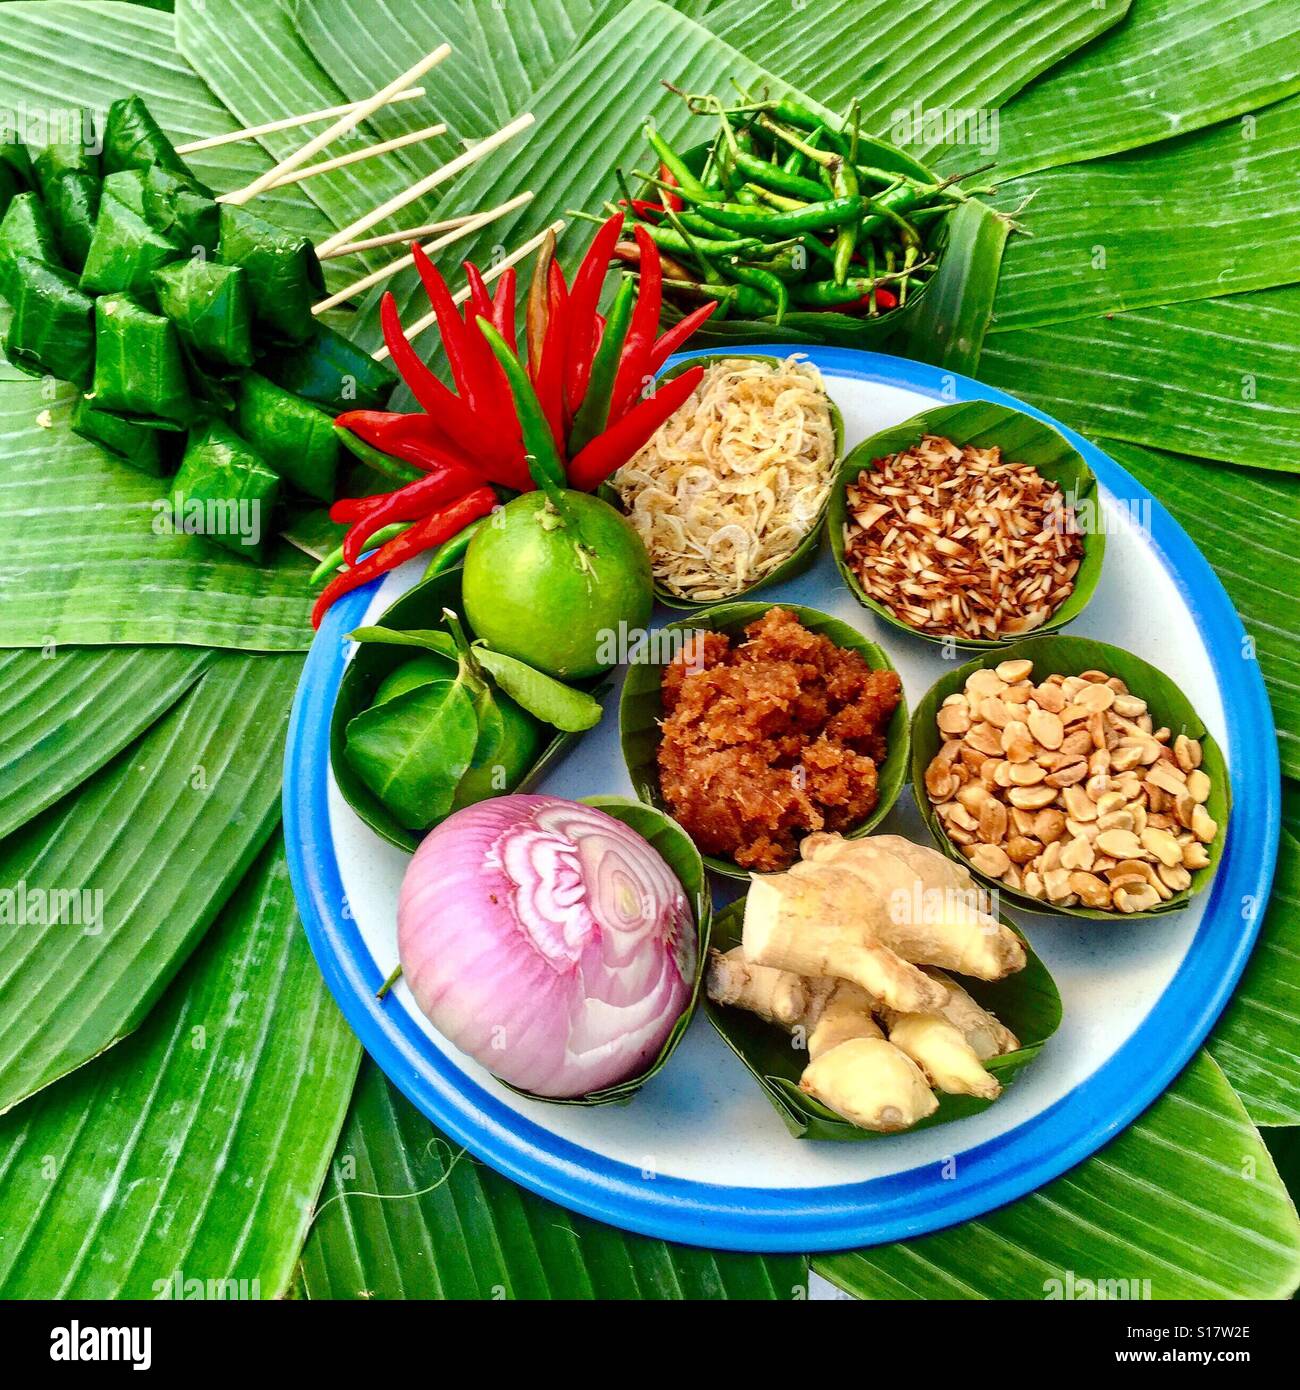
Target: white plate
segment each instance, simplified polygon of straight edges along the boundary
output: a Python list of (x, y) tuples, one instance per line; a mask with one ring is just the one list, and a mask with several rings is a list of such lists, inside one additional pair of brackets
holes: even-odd
[[(1271, 713), (1244, 632), (1221, 585), (1186, 535), (1132, 478), (1093, 446), (1058, 424), (1096, 473), (1110, 525), (1102, 580), (1087, 611), (1068, 629), (1136, 652), (1178, 681), (1226, 753), (1235, 801), (1227, 848), (1213, 886), (1179, 914), (1128, 924), (1013, 914), (1056, 980), (1064, 1005), (1063, 1025), (994, 1107), (950, 1124), (855, 1144), (794, 1140), (750, 1076), (700, 1014), (665, 1070), (624, 1107), (550, 1106), (515, 1095), (454, 1049), (422, 1018), (402, 982), (380, 1003), (374, 993), (396, 964), (395, 907), (407, 856), (367, 829), (341, 798), (328, 768), (328, 722), (349, 648), (346, 633), (377, 616), (421, 576), (418, 561), (334, 605), (312, 648), (295, 705), (286, 760), (284, 807), (290, 864), (300, 909), (324, 977), (364, 1044), (394, 1083), (455, 1141), (520, 1183), (577, 1210), (632, 1230), (705, 1246), (768, 1251), (816, 1251), (904, 1238), (973, 1217), (1039, 1186), (1094, 1150), (1153, 1101), (1192, 1055), (1231, 993), (1258, 930), (1259, 911), (1243, 919), (1242, 902), (1266, 903), (1280, 825), (1280, 787)], [(847, 447), (940, 401), (986, 399), (1028, 408), (1001, 392), (922, 364), (850, 350), (808, 348), (844, 416)], [(853, 600), (824, 550), (804, 575), (762, 592), (769, 600), (804, 603), (852, 623), (890, 653), (913, 705), (949, 666), (938, 646), (899, 634)], [(601, 726), (584, 736), (537, 789), (566, 797), (632, 793), (618, 743), (615, 690)], [(907, 792), (881, 828), (929, 841)], [(788, 348), (758, 345), (745, 352), (783, 354)]]

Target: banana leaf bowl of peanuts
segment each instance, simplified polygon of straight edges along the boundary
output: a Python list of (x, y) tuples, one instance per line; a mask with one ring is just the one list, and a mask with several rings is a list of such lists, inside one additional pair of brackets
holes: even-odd
[(1000, 649), (1033, 633), (1053, 632), (1080, 616), (1091, 599), (1101, 573), (1105, 543), (1094, 474), (1076, 449), (1051, 424), (1011, 407), (986, 400), (936, 406), (863, 441), (847, 455), (832, 486), (827, 521), (832, 552), (840, 574), (859, 602), (896, 628), (933, 642), (985, 649)]
[(1232, 798), (1225, 759), (1184, 692), (1162, 672), (1131, 652), (1088, 638), (1053, 634), (985, 654), (946, 675), (931, 688), (915, 710), (912, 739), (912, 772), (918, 805), (939, 846), (1015, 905), (1034, 912), (1093, 918), (1150, 918), (1181, 909), (1211, 881), (1223, 852)]

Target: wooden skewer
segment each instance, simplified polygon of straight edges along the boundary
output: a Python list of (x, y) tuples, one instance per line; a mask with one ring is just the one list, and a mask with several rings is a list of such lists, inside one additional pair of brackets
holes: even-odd
[[(359, 109), (361, 102), (353, 102), (299, 115), (268, 122), (177, 146), (175, 151), (183, 156), (306, 125), (322, 120), (353, 114)], [(395, 94), (389, 104), (396, 104), (422, 98), (427, 91), (423, 86), (417, 86)]]
[(286, 174), (300, 167), (339, 136), (388, 102), (398, 93), (414, 83), (433, 67), (442, 62), (452, 51), (449, 44), (444, 43), (423, 58), (405, 73), (395, 79), (377, 93), (359, 103), (355, 109), (337, 120), (326, 129), (244, 188), (228, 196), (226, 202), (242, 205), (282, 180)]
[[(460, 225), (443, 236), (424, 245), (421, 249), (430, 256), (450, 245), (471, 235), (478, 230), (530, 201), (534, 196), (531, 191), (527, 191), (496, 207), (460, 220)], [(362, 293), (396, 274), (414, 263), (414, 253), (408, 253), (314, 305), (312, 313), (318, 315)]]
[(357, 241), (338, 248), (325, 255), (318, 253), (318, 260), (331, 259), (379, 248), (395, 243), (407, 243), (438, 233), (462, 226), (475, 219), (478, 214), (471, 213), (455, 216), (444, 220)]
[(494, 134), (485, 138), (407, 190), (397, 195), (329, 238), (318, 249), (318, 254), (328, 255), (339, 247), (345, 245), (383, 220), (429, 192), (488, 154), (534, 123), (535, 117), (530, 113), (525, 113)]
[[(553, 232), (557, 235), (564, 230), (566, 223), (562, 220), (558, 220), (527, 241), (483, 274), (483, 282), (488, 285), (511, 267), (539, 248), (548, 235)], [(436, 314), (430, 312), (405, 332), (407, 338), (412, 340), (436, 323)], [(459, 305), (467, 300), (471, 291), (466, 287), (453, 296), (454, 302)], [(384, 346), (372, 354), (375, 361), (385, 361), (390, 355), (388, 348)]]
[[(447, 127), (443, 124), (439, 124), (397, 137), (290, 172), (268, 189), (279, 189), (366, 160), (418, 143), (424, 142), (446, 133)], [(230, 201), (234, 195), (223, 195), (215, 200), (220, 203)]]

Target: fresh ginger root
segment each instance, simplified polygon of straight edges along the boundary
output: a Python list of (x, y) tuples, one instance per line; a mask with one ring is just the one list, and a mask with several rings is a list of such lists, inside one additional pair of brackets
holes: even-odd
[(740, 946), (724, 953), (711, 949), (707, 983), (709, 998), (721, 1004), (742, 1008), (759, 1016), (767, 1022), (793, 1030), (796, 1026), (805, 1025), (818, 1003), (835, 987), (832, 980), (817, 980), (787, 971), (747, 962)]
[(885, 1036), (873, 1017), (874, 999), (858, 986), (848, 981), (838, 981), (827, 995), (807, 1038), (809, 1057), (813, 1061), (845, 1042), (859, 1037), (880, 1039)]
[(858, 1126), (883, 1132), (904, 1129), (933, 1113), (939, 1104), (931, 1088), (993, 1100), (1002, 1090), (983, 1062), (1020, 1047), (1017, 1038), (938, 966), (985, 979), (998, 979), (1024, 968), (1027, 956), (1019, 937), (980, 908), (982, 890), (964, 868), (935, 851), (891, 835), (851, 841), (834, 834), (813, 834), (801, 843), (802, 860), (784, 874), (753, 876), (745, 910), (742, 945), (723, 955), (713, 952), (707, 990), (714, 1001), (741, 1007), (792, 1032), (806, 1031), (810, 1058), (799, 1087)]
[(746, 960), (814, 978), (827, 975), (849, 980), (903, 1013), (939, 1008), (945, 993), (939, 985), (882, 943), (877, 934), (885, 915), (882, 901), (860, 876), (835, 867), (802, 865), (786, 874), (754, 876), (746, 902), (742, 944)]
[(974, 1095), (991, 1101), (1001, 1093), (1000, 1083), (987, 1070), (960, 1030), (937, 1013), (915, 1013), (911, 1014), (890, 1014), (887, 1019), (889, 1041), (908, 1056), (922, 1069), (930, 1084), (947, 1093)]
[(946, 990), (946, 1000), (937, 1012), (960, 1031), (981, 1061), (1018, 1050), (1021, 1044), (1016, 1035), (967, 993), (965, 989), (945, 973), (936, 969), (927, 969), (926, 973)]
[(851, 841), (837, 834), (817, 833), (805, 837), (800, 846), (802, 861), (792, 872), (807, 871), (808, 866), (842, 869), (861, 878), (884, 906), (874, 925), (876, 940), (909, 962), (943, 967), (981, 979), (996, 980), (1025, 968), (1026, 956), (1019, 937), (978, 906), (985, 894), (967, 870), (936, 850), (889, 834)]
[(860, 1036), (840, 1043), (810, 1063), (801, 1077), (799, 1088), (860, 1127), (880, 1132), (892, 1132), (906, 1129), (936, 1111), (938, 1102), (921, 1070), (902, 1050), (880, 1037)]

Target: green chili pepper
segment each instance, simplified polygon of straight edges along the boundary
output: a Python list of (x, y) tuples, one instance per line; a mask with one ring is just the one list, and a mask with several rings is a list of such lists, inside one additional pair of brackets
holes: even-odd
[(693, 198), (700, 201), (715, 199), (719, 196), (707, 189), (691, 171), (682, 159), (653, 127), (648, 124), (644, 127), (643, 133), (663, 165), (671, 173), (683, 195), (688, 191)]
[(464, 528), (459, 532), (434, 550), (423, 578), (430, 578), (453, 568), (461, 561), (474, 535), (483, 525), (488, 518), (481, 517)]
[[(781, 194), (754, 183), (747, 183), (744, 190), (753, 195), (756, 200), (782, 211), (797, 211), (807, 206), (809, 200), (805, 198), (796, 198)], [(816, 202), (825, 197), (825, 191), (819, 187)]]
[(867, 210), (866, 200), (858, 195), (810, 203), (798, 211), (765, 213), (741, 204), (709, 204), (701, 206), (699, 213), (710, 221), (739, 232), (752, 233), (756, 235), (780, 237), (806, 231), (837, 227), (848, 221), (862, 219)]
[(379, 450), (348, 429), (336, 424), (333, 429), (341, 443), (360, 460), (378, 473), (404, 483), (415, 481), (424, 475), (419, 469)]
[[(343, 547), (341, 543), (322, 559), (309, 578), (308, 583), (314, 585), (330, 577), (343, 566)], [(393, 523), (380, 529), (366, 540), (365, 550), (373, 550), (409, 529), (413, 523)]]
[(530, 460), (530, 467), (540, 487), (545, 479), (557, 490), (567, 486), (566, 471), (545, 413), (523, 365), (494, 327), (480, 317), (478, 325), (504, 372), (522, 432), (525, 451)]
[[(847, 222), (838, 229), (833, 250), (833, 277), (837, 285), (844, 285), (856, 248), (859, 235), (859, 225), (855, 222)], [(858, 196), (859, 186), (856, 172), (848, 161), (841, 161), (833, 176), (834, 190), (838, 197)]]
[(770, 271), (753, 265), (745, 265), (734, 260), (728, 268), (731, 275), (740, 285), (745, 285), (758, 290), (767, 295), (774, 303), (774, 318), (778, 326), (782, 323), (789, 304), (789, 292), (784, 281)]
[(593, 358), (586, 394), (574, 417), (569, 437), (570, 452), (575, 455), (589, 442), (603, 431), (608, 420), (614, 384), (636, 297), (636, 282), (628, 275), (623, 280), (609, 313), (599, 346)]
[(775, 302), (765, 295), (747, 286), (687, 281), (667, 278), (662, 282), (665, 288), (677, 289), (705, 299), (717, 299), (720, 304), (728, 304), (743, 316), (755, 318), (775, 313)]
[(901, 277), (899, 273), (887, 273), (870, 279), (864, 278), (848, 279), (842, 286), (830, 281), (811, 282), (792, 286), (789, 291), (793, 302), (799, 305), (820, 308), (855, 302), (871, 294), (873, 290), (883, 285), (897, 282)]

